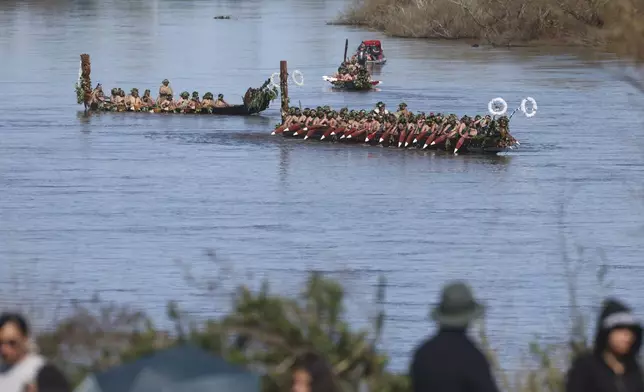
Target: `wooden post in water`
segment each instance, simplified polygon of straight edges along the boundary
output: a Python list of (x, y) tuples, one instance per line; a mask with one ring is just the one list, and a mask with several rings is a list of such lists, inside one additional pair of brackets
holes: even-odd
[(92, 89), (90, 76), (91, 72), (90, 56), (87, 54), (80, 54), (81, 64), (81, 75), (80, 86), (83, 92), (83, 101), (86, 111), (89, 107), (91, 102), (92, 93)]
[(284, 121), (286, 116), (288, 112), (289, 103), (288, 92), (288, 80), (287, 61), (283, 60), (280, 63), (280, 81), (281, 103), (281, 111), (282, 121)]
[(345, 63), (347, 58), (348, 44), (348, 37), (345, 41), (344, 57), (344, 61)]

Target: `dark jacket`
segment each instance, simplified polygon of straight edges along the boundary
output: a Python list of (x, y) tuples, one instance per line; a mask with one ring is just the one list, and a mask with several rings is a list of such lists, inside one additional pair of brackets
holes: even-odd
[(467, 336), (464, 330), (441, 330), (437, 335), (425, 342), (416, 350), (410, 369), (412, 388), (413, 392), (464, 392), (468, 391), (491, 392), (498, 392), (488, 361), (484, 355)]
[(36, 378), (37, 392), (71, 392), (72, 390), (70, 384), (65, 376), (58, 368), (51, 364), (45, 364), (38, 373)]
[[(638, 363), (637, 358), (642, 342), (642, 328), (633, 320), (628, 319), (632, 317), (631, 309), (620, 302), (612, 299), (605, 302), (598, 319), (594, 347), (592, 352), (581, 356), (574, 361), (567, 375), (566, 392), (644, 392), (644, 384), (642, 372)], [(606, 363), (603, 358), (603, 354), (607, 349), (609, 333), (612, 329), (628, 327), (634, 332), (636, 339), (629, 353), (619, 360), (625, 365), (625, 372), (621, 375), (616, 374)]]

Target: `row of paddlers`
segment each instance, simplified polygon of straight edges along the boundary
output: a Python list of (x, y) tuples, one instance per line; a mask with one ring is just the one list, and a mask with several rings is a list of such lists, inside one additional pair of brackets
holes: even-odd
[[(318, 126), (302, 127), (299, 125), (292, 125), (288, 127), (280, 126), (271, 134), (298, 138), (351, 143), (364, 143), (374, 145), (420, 148), (424, 149), (428, 148), (444, 150), (462, 151), (469, 143), (473, 138), (466, 136), (456, 135), (452, 137), (448, 134), (440, 134), (437, 132), (424, 132), (418, 133), (395, 129), (387, 131), (381, 129), (376, 131), (371, 132), (364, 129), (359, 130), (342, 127), (334, 128), (327, 126)], [(489, 143), (480, 143), (482, 138), (479, 137), (478, 140), (481, 145)], [(496, 143), (493, 144), (488, 147), (496, 147)]]

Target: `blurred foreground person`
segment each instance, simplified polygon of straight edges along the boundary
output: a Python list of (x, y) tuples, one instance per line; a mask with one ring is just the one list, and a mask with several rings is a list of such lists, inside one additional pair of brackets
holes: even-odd
[(471, 323), (484, 315), (484, 306), (475, 300), (469, 287), (464, 282), (453, 282), (444, 287), (439, 305), (432, 310), (431, 317), (438, 325), (438, 333), (419, 347), (414, 354), (410, 370), (410, 375), (413, 392), (456, 392), (460, 391), (477, 392), (498, 392), (497, 386), (492, 374), (489, 363), (484, 355), (469, 338), (466, 333)]
[(27, 388), (25, 392), (71, 392), (72, 390), (68, 381), (62, 372), (54, 366), (50, 364), (46, 364), (41, 368), (36, 377), (36, 381)]
[(297, 359), (292, 369), (292, 385), (291, 392), (339, 392), (331, 367), (321, 356), (313, 353), (307, 353)]
[(25, 319), (21, 315), (12, 313), (3, 313), (0, 317), (0, 354), (2, 361), (0, 368), (0, 392), (24, 392), (28, 386), (35, 381), (37, 373), (43, 367), (45, 360), (34, 352), (30, 339), (30, 329)]
[(609, 299), (604, 302), (598, 321), (593, 351), (576, 359), (568, 373), (566, 383), (566, 392), (644, 392), (644, 384), (642, 372), (637, 360), (642, 340), (642, 329), (629, 308), (622, 303), (613, 299)]

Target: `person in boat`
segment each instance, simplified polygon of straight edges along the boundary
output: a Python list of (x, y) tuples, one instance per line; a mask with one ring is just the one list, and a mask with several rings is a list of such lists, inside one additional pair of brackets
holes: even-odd
[(166, 112), (172, 111), (176, 108), (174, 101), (173, 102), (173, 97), (170, 93), (170, 95), (165, 95), (160, 99), (159, 103), (160, 109)]
[(406, 117), (410, 115), (412, 113), (408, 110), (407, 109), (407, 104), (404, 102), (403, 102), (399, 104), (398, 110), (396, 113), (397, 117), (398, 116), (402, 115)]
[(367, 120), (365, 123), (367, 131), (367, 132), (371, 133), (376, 131), (381, 128), (380, 127), (381, 125), (377, 118), (372, 114), (367, 115)]
[(389, 112), (386, 108), (386, 106), (384, 102), (381, 101), (377, 103), (375, 108), (374, 111), (379, 115), (384, 116), (389, 114)]
[(215, 103), (215, 107), (227, 107), (231, 106), (224, 100), (224, 95), (222, 94), (218, 94), (218, 97)]
[(211, 109), (215, 107), (214, 104), (215, 103), (213, 94), (210, 92), (208, 92), (204, 94), (204, 95), (201, 102), (201, 107), (207, 109)]
[(119, 105), (122, 105), (124, 110), (125, 108), (126, 110), (126, 95), (125, 91), (119, 88), (119, 93), (120, 101)]
[(502, 139), (506, 138), (508, 134), (508, 130), (509, 120), (507, 116), (501, 116), (497, 121), (497, 127), (499, 134)]
[(142, 106), (146, 108), (153, 108), (155, 105), (155, 101), (151, 97), (151, 91), (147, 88), (144, 93), (144, 96), (141, 98)]
[(111, 91), (110, 102), (115, 105), (118, 103), (119, 98), (119, 93), (118, 88), (112, 88)]
[(382, 58), (382, 51), (380, 47), (375, 45), (370, 47), (369, 48), (370, 55), (372, 60), (378, 60)]
[(298, 117), (296, 114), (296, 108), (294, 107), (290, 107), (287, 113), (281, 126), (287, 128), (296, 123), (295, 121), (296, 121)]
[(386, 120), (385, 121), (385, 125), (383, 128), (384, 132), (380, 139), (379, 143), (387, 144), (392, 142), (397, 141), (398, 135), (398, 128), (403, 127), (405, 122), (404, 119), (397, 120), (393, 114), (389, 114), (385, 116)]
[(332, 111), (328, 113), (327, 118), (327, 125), (331, 128), (337, 128), (339, 124), (337, 117), (337, 113), (334, 111)]
[(168, 79), (164, 79), (159, 89), (159, 95), (158, 100), (160, 100), (168, 96), (173, 96), (173, 91), (169, 84), (170, 84), (169, 80)]
[(99, 82), (94, 89), (93, 89), (91, 97), (91, 104), (94, 104), (98, 106), (102, 106), (105, 101), (105, 98), (102, 86)]
[(317, 111), (313, 109), (311, 109), (308, 114), (306, 119), (304, 123), (304, 127), (307, 128), (314, 125), (314, 123), (317, 118)]
[(112, 94), (111, 101), (115, 110), (120, 110), (125, 108), (124, 101), (124, 96), (123, 91), (119, 88), (114, 88), (116, 89), (112, 89)]
[(176, 103), (175, 107), (179, 109), (184, 109), (188, 108), (190, 101), (190, 95), (187, 91), (183, 91), (180, 95), (180, 98)]
[(367, 61), (368, 60), (367, 56), (366, 47), (363, 45), (362, 45), (357, 54), (357, 61), (360, 66), (362, 66), (366, 67)]
[(324, 111), (320, 111), (318, 112), (317, 113), (317, 117), (313, 122), (313, 126), (324, 126), (328, 125), (328, 120), (326, 116), (326, 112)]
[(302, 126), (305, 124), (307, 117), (306, 113), (308, 113), (308, 109), (306, 109), (302, 111), (298, 108), (296, 110), (296, 117), (294, 121), (295, 124), (298, 124)]
[(125, 99), (125, 101), (126, 109), (132, 111), (137, 111), (141, 108), (142, 104), (141, 98), (139, 97), (139, 93), (137, 88), (133, 88), (131, 91), (130, 95), (128, 95)]
[(352, 80), (353, 79), (351, 75), (349, 73), (348, 69), (344, 67), (339, 67), (338, 72), (335, 76), (335, 78), (339, 80), (339, 81), (348, 82)]
[(405, 134), (405, 138), (406, 138), (411, 134), (416, 134), (417, 130), (418, 130), (417, 119), (413, 114), (410, 114), (407, 118), (407, 125)]
[(396, 124), (396, 127), (393, 133), (394, 133), (397, 142), (397, 139), (403, 131), (406, 131), (408, 124), (407, 118), (403, 117), (400, 117), (395, 120)]
[(190, 109), (197, 111), (201, 109), (202, 106), (200, 101), (199, 94), (197, 91), (193, 91), (192, 96), (191, 96), (189, 105)]
[(460, 127), (458, 133), (461, 138), (470, 139), (475, 137), (478, 135), (478, 131), (475, 124), (475, 120), (474, 122), (469, 116), (467, 121), (461, 129)]

